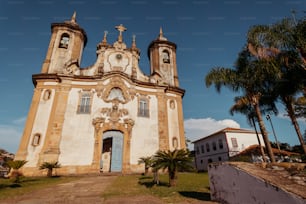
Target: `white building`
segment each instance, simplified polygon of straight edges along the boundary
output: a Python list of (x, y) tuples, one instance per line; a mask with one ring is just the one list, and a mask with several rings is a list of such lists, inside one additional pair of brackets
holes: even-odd
[(206, 171), (208, 163), (213, 162), (226, 161), (230, 160), (228, 159), (244, 150), (250, 146), (258, 143), (258, 137), (260, 138), (261, 144), (264, 147), (264, 142), (261, 134), (259, 133), (257, 138), (256, 132), (250, 130), (233, 128), (225, 128), (210, 135), (202, 138), (198, 140), (194, 141), (195, 159), (196, 167), (198, 171)]
[(150, 75), (145, 75), (139, 66), (140, 52), (136, 45), (135, 35), (131, 40), (129, 48), (123, 38), (123, 34), (127, 29), (122, 25), (114, 27), (118, 30), (118, 39), (112, 43), (107, 42), (107, 31), (101, 41), (97, 43), (96, 60), (93, 64), (85, 68), (80, 67), (82, 55), (87, 39), (87, 33), (76, 23), (76, 15), (74, 14), (70, 21), (51, 24), (52, 33), (45, 60), (42, 65), (41, 73), (32, 76), (35, 88), (24, 131), (17, 154), (16, 159), (28, 161), (22, 170), (25, 175), (42, 175), (39, 166), (44, 162), (53, 162), (58, 161), (62, 167), (56, 171), (60, 174), (74, 174), (108, 172), (119, 172), (126, 173), (143, 171), (143, 166), (138, 164), (139, 157), (152, 156), (157, 150), (169, 150), (185, 148), (185, 140), (183, 122), (182, 98), (185, 91), (179, 87), (178, 75), (176, 61), (176, 44), (167, 40), (160, 28), (159, 35), (148, 46), (148, 55), (150, 62)]

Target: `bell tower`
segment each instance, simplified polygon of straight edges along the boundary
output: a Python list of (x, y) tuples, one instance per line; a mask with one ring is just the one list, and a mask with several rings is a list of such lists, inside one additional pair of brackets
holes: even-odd
[(42, 66), (41, 73), (60, 73), (58, 74), (64, 73), (64, 68), (74, 63), (79, 66), (81, 62), (82, 53), (87, 41), (86, 33), (76, 22), (76, 13), (75, 11), (70, 21), (66, 21), (62, 23), (52, 23), (51, 28), (52, 33), (47, 53), (46, 57)]
[(160, 32), (158, 38), (150, 43), (148, 50), (148, 54), (150, 61), (150, 65), (151, 75), (157, 74), (161, 77), (161, 81), (159, 83), (166, 85), (169, 85), (175, 87), (179, 87), (178, 74), (177, 75), (176, 53), (176, 44), (167, 40), (168, 39), (163, 36), (163, 32), (161, 27)]

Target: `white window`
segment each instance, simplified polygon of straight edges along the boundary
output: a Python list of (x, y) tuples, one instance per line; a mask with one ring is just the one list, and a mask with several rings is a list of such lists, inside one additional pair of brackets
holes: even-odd
[(79, 104), (77, 113), (82, 113), (86, 114), (90, 113), (91, 105), (91, 93), (87, 92), (83, 92), (85, 93), (82, 93)]
[(149, 117), (149, 108), (148, 99), (144, 98), (142, 98), (139, 100), (138, 115), (138, 116), (143, 117)]
[(237, 148), (238, 146), (237, 138), (231, 138), (231, 140), (233, 148)]

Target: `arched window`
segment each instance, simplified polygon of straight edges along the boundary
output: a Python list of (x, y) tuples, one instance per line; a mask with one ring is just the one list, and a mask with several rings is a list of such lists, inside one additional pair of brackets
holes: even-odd
[(112, 100), (116, 99), (120, 101), (124, 102), (125, 100), (123, 96), (122, 91), (120, 88), (115, 87), (113, 88), (112, 88), (107, 99), (108, 100)]
[(163, 61), (165, 63), (170, 63), (170, 55), (168, 51), (166, 50), (165, 49), (162, 53)]
[(41, 135), (39, 133), (35, 133), (37, 134), (34, 134), (32, 142), (33, 147), (34, 146), (38, 146), (40, 142)]
[(59, 44), (59, 48), (63, 48), (67, 49), (68, 47), (70, 37), (69, 36), (67, 33), (63, 33), (61, 36), (60, 43)]
[(51, 95), (51, 90), (48, 89), (44, 91), (43, 100), (47, 101), (48, 100), (50, 99)]

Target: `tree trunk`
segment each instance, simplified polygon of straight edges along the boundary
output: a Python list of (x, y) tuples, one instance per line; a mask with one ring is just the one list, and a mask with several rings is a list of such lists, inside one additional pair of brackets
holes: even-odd
[(296, 132), (302, 148), (304, 152), (305, 155), (306, 153), (306, 146), (304, 140), (303, 142), (303, 137), (300, 130), (299, 125), (296, 118), (294, 113), (294, 109), (291, 101), (289, 100), (291, 99), (284, 98), (283, 100), (285, 103), (287, 110), (289, 116), (291, 120)]
[(260, 137), (259, 137), (255, 122), (254, 117), (251, 117), (251, 120), (255, 130), (259, 146), (263, 161), (263, 162), (267, 162), (266, 159), (263, 147), (261, 143)]
[(176, 186), (176, 173), (174, 172), (169, 172), (169, 186), (171, 187)]
[(159, 185), (159, 179), (158, 170), (153, 170), (153, 173), (154, 177), (153, 182), (158, 185)]
[(146, 176), (148, 173), (149, 168), (147, 167), (145, 167), (145, 170), (144, 175)]
[(267, 151), (267, 153), (269, 157), (271, 162), (275, 162), (274, 154), (273, 153), (271, 146), (266, 129), (265, 128), (261, 113), (260, 109), (259, 104), (255, 102), (253, 105), (257, 116), (259, 125), (263, 138)]
[(48, 177), (52, 177), (52, 170), (54, 169), (48, 169), (47, 174)]

